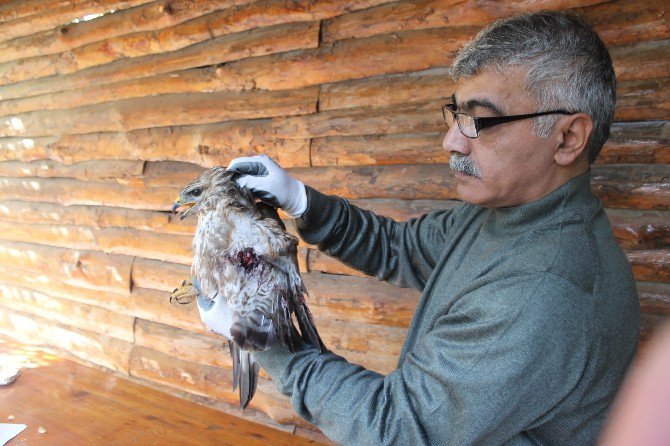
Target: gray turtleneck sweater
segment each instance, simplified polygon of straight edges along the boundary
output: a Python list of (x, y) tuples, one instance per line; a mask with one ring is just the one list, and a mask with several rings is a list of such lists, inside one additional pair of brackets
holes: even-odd
[(589, 173), (575, 178), (539, 200), (518, 207), (489, 209), (467, 204), (400, 223), (357, 208), (340, 198), (325, 196), (308, 187), (308, 211), (297, 221), (302, 238), (354, 267), (396, 285), (420, 289), (422, 293), (395, 371), (385, 376), (356, 365), (331, 352), (321, 353), (305, 348), (293, 354), (279, 344), (256, 357), (283, 393), (290, 396), (295, 410), (336, 442), (351, 445), (593, 445), (622, 377), (635, 352), (640, 319), (634, 281), (627, 260), (615, 240), (600, 201), (591, 193)]

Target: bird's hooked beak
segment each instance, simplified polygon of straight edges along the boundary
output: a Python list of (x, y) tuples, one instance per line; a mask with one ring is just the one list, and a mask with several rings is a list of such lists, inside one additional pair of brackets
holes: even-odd
[(196, 203), (194, 202), (182, 202), (181, 196), (178, 196), (175, 200), (172, 207), (172, 212), (178, 215), (181, 221), (182, 220), (189, 215), (193, 208)]

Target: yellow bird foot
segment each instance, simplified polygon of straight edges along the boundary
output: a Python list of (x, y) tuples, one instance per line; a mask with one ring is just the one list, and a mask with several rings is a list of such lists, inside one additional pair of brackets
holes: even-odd
[(170, 296), (170, 303), (174, 302), (185, 305), (185, 304), (189, 304), (194, 301), (197, 295), (195, 288), (190, 281), (184, 280), (180, 287), (174, 289)]

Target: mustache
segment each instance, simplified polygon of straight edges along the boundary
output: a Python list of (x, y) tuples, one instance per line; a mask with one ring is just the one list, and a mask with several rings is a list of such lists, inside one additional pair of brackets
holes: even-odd
[(449, 165), (451, 169), (474, 177), (481, 178), (481, 172), (479, 168), (471, 158), (458, 152), (452, 152)]

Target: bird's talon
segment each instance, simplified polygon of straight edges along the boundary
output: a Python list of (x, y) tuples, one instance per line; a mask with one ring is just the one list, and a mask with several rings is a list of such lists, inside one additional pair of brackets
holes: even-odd
[(187, 280), (182, 281), (182, 286), (174, 289), (170, 296), (170, 303), (174, 302), (185, 305), (191, 303), (197, 297), (197, 292), (194, 286)]

